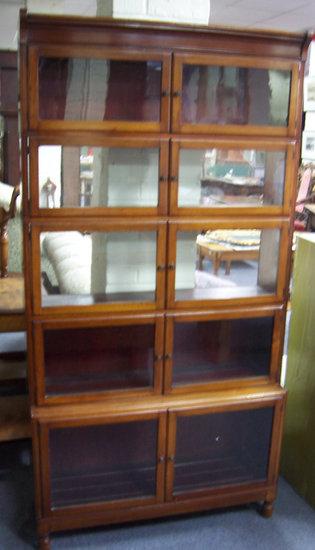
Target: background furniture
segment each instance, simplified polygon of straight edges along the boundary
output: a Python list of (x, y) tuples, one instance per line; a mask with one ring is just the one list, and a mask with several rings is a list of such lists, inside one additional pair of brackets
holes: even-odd
[[(20, 172), (19, 167), (18, 104), (18, 86), (17, 53), (12, 51), (0, 51), (0, 156), (0, 192), (1, 246), (0, 309), (0, 441), (30, 437), (29, 406), (26, 383), (27, 372), (26, 363), (26, 345), (23, 333), (26, 329), (24, 299), (24, 283), (22, 271), (22, 226), (19, 199)], [(7, 262), (7, 253), (9, 257)]]
[(314, 332), (315, 296), (314, 280), (315, 258), (315, 239), (314, 234), (306, 234), (297, 236), (297, 246), (295, 254), (293, 275), (292, 308), (288, 346), (286, 384), (289, 394), (285, 425), (284, 439), (282, 459), (282, 470), (283, 474), (293, 486), (311, 505), (315, 506), (315, 474), (314, 470), (315, 452), (314, 438), (315, 422), (314, 402), (315, 388), (314, 362), (315, 358)]
[[(25, 330), (24, 305), (24, 281), (22, 273), (8, 271), (9, 257), (9, 243), (11, 251), (15, 246), (15, 253), (11, 259), (10, 266), (15, 265), (17, 269), (21, 268), (21, 244), (22, 234), (20, 216), (20, 205), (17, 201), (20, 193), (19, 186), (13, 187), (0, 182), (0, 226), (1, 230), (0, 249), (1, 268), (0, 277), (0, 419), (0, 441), (5, 441), (30, 437), (29, 407), (26, 383), (27, 374), (26, 361), (26, 344), (24, 340), (22, 331)], [(9, 242), (9, 227), (12, 223), (16, 225), (16, 240)], [(17, 263), (13, 263), (17, 257)]]
[[(37, 523), (41, 549), (48, 549), (50, 532), (173, 514), (259, 501), (265, 516), (270, 516), (276, 494), (285, 394), (279, 383), (287, 289), (292, 206), (296, 172), (301, 98), (299, 85), (305, 57), (304, 38), (300, 35), (247, 32), (121, 21), (37, 16), (23, 13), (21, 21), (21, 60), (22, 138), (26, 256), (26, 290)], [(219, 151), (218, 158), (233, 156), (236, 150), (250, 160), (260, 158), (261, 196), (249, 205), (230, 203), (222, 206), (201, 204), (203, 166)], [(215, 276), (209, 259), (198, 268), (197, 236), (217, 229), (234, 236), (241, 230), (258, 233), (258, 257), (233, 263), (230, 275), (223, 274), (221, 265)], [(89, 201), (80, 201), (80, 163), (88, 155), (91, 184)], [(56, 184), (54, 205), (41, 202), (41, 189), (48, 177)], [(77, 248), (67, 245), (74, 236), (87, 243), (86, 263), (81, 264)], [(64, 272), (71, 273), (71, 284), (64, 287)]]
[(17, 51), (0, 50), (0, 115), (3, 121), (3, 134), (0, 139), (1, 141), (3, 157), (0, 162), (0, 181), (10, 182), (13, 187), (20, 185), (19, 154), (18, 108), (18, 82), (17, 55)]
[[(20, 205), (17, 206), (17, 202), (20, 192), (19, 186), (13, 188), (0, 182), (0, 191), (1, 195), (0, 202), (0, 278), (8, 277), (8, 264), (9, 250), (8, 227), (9, 221), (15, 217), (18, 208), (20, 212)], [(9, 200), (6, 201), (6, 195)]]
[(315, 204), (305, 204), (305, 209), (308, 213), (307, 230), (310, 231), (314, 231), (315, 229)]

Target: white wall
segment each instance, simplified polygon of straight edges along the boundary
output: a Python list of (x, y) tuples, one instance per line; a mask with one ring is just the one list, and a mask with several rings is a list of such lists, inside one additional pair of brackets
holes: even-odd
[(0, 49), (16, 50), (17, 48), (18, 27), (19, 15), (20, 8), (24, 8), (26, 4), (26, 0), (9, 0), (0, 2)]
[(210, 0), (122, 0), (113, 0), (113, 16), (118, 18), (139, 19), (157, 20), (175, 22), (184, 22), (192, 24), (207, 24), (209, 19), (210, 9)]

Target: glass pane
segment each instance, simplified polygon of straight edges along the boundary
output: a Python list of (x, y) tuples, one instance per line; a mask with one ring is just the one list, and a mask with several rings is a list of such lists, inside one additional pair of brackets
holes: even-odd
[(78, 231), (41, 232), (41, 274), (42, 280), (41, 291), (42, 305), (45, 307), (63, 305), (90, 305), (106, 302), (155, 301), (156, 277), (156, 232), (123, 231), (82, 233)]
[(261, 317), (261, 318), (184, 322), (175, 322), (174, 329), (173, 374), (173, 386), (202, 383), (228, 379), (269, 375), (269, 369), (273, 329), (273, 317)]
[(223, 149), (214, 148), (205, 150), (197, 149), (180, 149), (178, 205), (182, 207), (194, 207), (255, 206), (282, 205), (284, 188), (286, 153), (281, 151), (275, 151)]
[(49, 445), (51, 472), (51, 507), (62, 507), (66, 506), (84, 504), (100, 501), (110, 501), (155, 496), (156, 492), (156, 465), (158, 430), (158, 420), (141, 421), (81, 427), (54, 429), (50, 431)]
[(179, 416), (177, 420), (174, 493), (182, 493), (226, 485), (262, 481), (266, 480), (273, 419), (273, 407), (260, 409), (188, 416)]
[(159, 149), (155, 148), (107, 148), (87, 146), (81, 147), (72, 147), (56, 145), (39, 146), (39, 172), (38, 176), (39, 186), (39, 207), (44, 208), (108, 207), (152, 207), (158, 205)]
[(218, 124), (287, 126), (288, 120), (291, 74), (290, 70), (261, 69), (240, 67), (193, 65), (184, 64), (183, 69), (183, 81), (182, 122), (193, 124)]
[(46, 394), (51, 395), (56, 395), (82, 393), (109, 390), (124, 390), (153, 387), (153, 379), (155, 325), (130, 325), (124, 326), (53, 330), (45, 330), (44, 335), (45, 366)]
[(175, 284), (176, 294), (176, 300), (191, 300), (224, 299), (255, 296), (275, 293), (277, 280), (280, 233), (280, 229), (228, 229), (203, 231), (199, 233), (182, 231), (177, 232), (177, 251)]
[(72, 120), (88, 120), (99, 121), (114, 120), (137, 121), (160, 121), (160, 98), (162, 67), (162, 63), (157, 61), (133, 61), (85, 58), (66, 58), (40, 57), (39, 62), (39, 119)]

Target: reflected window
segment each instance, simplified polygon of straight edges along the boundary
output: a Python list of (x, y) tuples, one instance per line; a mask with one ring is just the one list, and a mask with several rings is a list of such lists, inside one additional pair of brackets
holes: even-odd
[(286, 153), (282, 151), (245, 150), (237, 149), (233, 150), (212, 148), (207, 150), (195, 149), (181, 149), (179, 160), (179, 180), (178, 203), (180, 207), (186, 207), (193, 206), (197, 207), (260, 206), (279, 205), (283, 204)]
[(122, 231), (82, 233), (78, 231), (41, 232), (41, 273), (42, 283), (41, 287), (42, 303), (43, 307), (66, 305), (90, 305), (107, 302), (150, 301), (155, 301), (156, 277), (156, 232), (144, 231)]
[(84, 58), (68, 58), (40, 57), (38, 70), (39, 78), (39, 118), (43, 120), (47, 119), (58, 120), (85, 120), (100, 121), (113, 120), (136, 121), (160, 121), (160, 98), (162, 67), (162, 63), (157, 61), (137, 61)]
[(54, 145), (44, 145), (39, 147), (38, 160), (39, 204), (41, 208), (120, 207), (153, 207), (158, 205), (159, 148), (111, 148), (86, 146), (82, 147), (74, 147)]
[(183, 69), (183, 85), (182, 122), (192, 124), (211, 124), (256, 125), (287, 126), (288, 122), (289, 104), (291, 77), (291, 72), (287, 70), (263, 69), (240, 67), (197, 65), (184, 64)]
[(224, 299), (256, 296), (275, 293), (277, 280), (280, 233), (279, 229), (229, 229), (223, 230), (215, 230), (203, 231), (199, 233), (184, 231), (178, 231), (177, 237), (176, 274), (175, 278), (176, 300), (183, 300)]

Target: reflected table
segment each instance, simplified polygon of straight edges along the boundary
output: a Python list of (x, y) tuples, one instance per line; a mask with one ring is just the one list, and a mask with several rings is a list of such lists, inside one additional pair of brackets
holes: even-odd
[(259, 246), (247, 247), (233, 247), (227, 244), (228, 245), (213, 243), (208, 243), (206, 242), (202, 243), (200, 238), (198, 238), (197, 243), (198, 265), (198, 269), (202, 271), (202, 263), (203, 259), (208, 259), (212, 261), (214, 275), (217, 275), (222, 261), (225, 262), (225, 274), (230, 275), (231, 265), (232, 261), (244, 261), (257, 260), (259, 257)]

